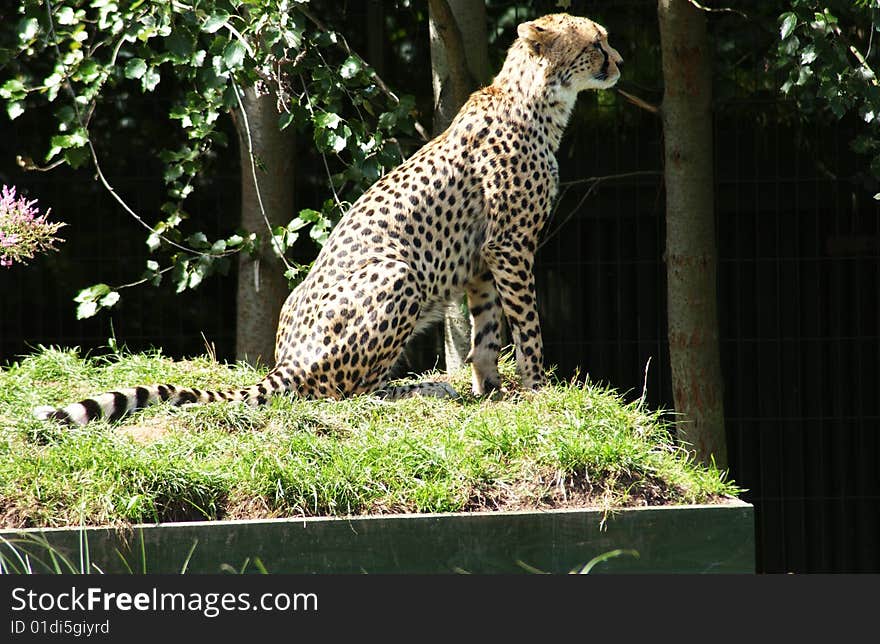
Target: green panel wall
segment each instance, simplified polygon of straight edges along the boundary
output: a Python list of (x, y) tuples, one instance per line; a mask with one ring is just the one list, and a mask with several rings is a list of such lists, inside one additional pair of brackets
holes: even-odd
[[(531, 572), (567, 573), (599, 555), (617, 549), (635, 549), (640, 557), (620, 556), (597, 564), (592, 572), (685, 573), (754, 573), (755, 565), (753, 506), (739, 502), (725, 505), (660, 507), (621, 510), (606, 516), (601, 511), (563, 510), (540, 512), (386, 516), (326, 519), (322, 518), (205, 522), (137, 526), (124, 532), (106, 528), (30, 530), (0, 532), (5, 539), (16, 541), (16, 547), (46, 559), (33, 538), (44, 538), (78, 567), (83, 536), (88, 542), (89, 559), (104, 572), (141, 572), (145, 561), (147, 573), (179, 573), (187, 561), (187, 573), (216, 573), (227, 567), (257, 572), (253, 562), (258, 558), (270, 573), (496, 573)], [(0, 550), (8, 554), (5, 544)]]

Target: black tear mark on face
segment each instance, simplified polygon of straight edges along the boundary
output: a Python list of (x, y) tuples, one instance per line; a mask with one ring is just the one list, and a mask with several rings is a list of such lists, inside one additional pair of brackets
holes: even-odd
[(609, 70), (610, 59), (607, 51), (602, 47), (601, 43), (597, 42), (594, 46), (603, 54), (603, 63), (598, 73), (594, 75), (595, 79), (602, 81), (607, 80), (608, 76), (608, 68)]

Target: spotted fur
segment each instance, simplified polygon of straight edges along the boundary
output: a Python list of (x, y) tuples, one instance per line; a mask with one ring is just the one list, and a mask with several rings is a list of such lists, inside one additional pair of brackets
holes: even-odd
[(81, 425), (99, 416), (115, 420), (130, 412), (161, 400), (177, 404), (235, 399), (261, 405), (272, 394), (289, 391), (305, 397), (334, 398), (370, 392), (393, 398), (417, 394), (452, 396), (456, 393), (441, 382), (387, 389), (385, 380), (411, 336), (441, 316), (445, 304), (467, 294), (472, 324), (472, 389), (482, 395), (500, 387), (498, 368), (502, 315), (507, 319), (516, 349), (517, 371), (525, 388), (536, 388), (544, 383), (543, 349), (536, 303), (533, 272), (535, 247), (557, 189), (556, 152), (579, 91), (612, 87), (620, 76), (621, 56), (609, 45), (605, 28), (585, 18), (556, 13), (520, 25), (503, 67), (491, 85), (474, 93), (447, 129), (365, 192), (336, 226), (306, 279), (288, 297), (281, 312), (276, 341), (276, 364), (269, 374), (255, 386), (223, 391), (208, 391), (164, 385), (139, 386), (103, 394), (62, 408), (40, 407), (36, 415)]

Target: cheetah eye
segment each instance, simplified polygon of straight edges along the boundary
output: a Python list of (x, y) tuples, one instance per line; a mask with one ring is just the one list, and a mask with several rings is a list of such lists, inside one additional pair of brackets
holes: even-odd
[(578, 55), (578, 58), (585, 57), (589, 57), (593, 51), (600, 51), (604, 56), (605, 52), (600, 41), (594, 41), (584, 47)]

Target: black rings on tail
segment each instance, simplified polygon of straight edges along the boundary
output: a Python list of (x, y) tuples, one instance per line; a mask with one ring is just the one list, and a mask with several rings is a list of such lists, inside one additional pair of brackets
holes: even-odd
[(169, 402), (174, 405), (197, 403), (210, 403), (220, 401), (244, 401), (252, 405), (266, 404), (268, 396), (286, 391), (285, 383), (271, 374), (258, 384), (250, 387), (217, 391), (178, 387), (170, 384), (155, 384), (117, 390), (101, 394), (63, 407), (41, 406), (34, 409), (35, 416), (42, 420), (55, 420), (70, 425), (83, 425), (100, 418), (104, 418), (111, 422), (117, 421), (132, 412), (162, 402)]

